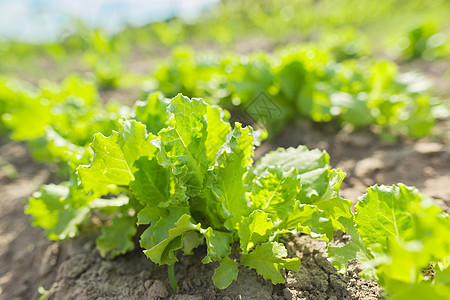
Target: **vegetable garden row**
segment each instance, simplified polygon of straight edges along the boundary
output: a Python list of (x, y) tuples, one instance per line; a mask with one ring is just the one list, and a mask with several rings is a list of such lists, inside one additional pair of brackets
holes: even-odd
[[(444, 300), (449, 291), (448, 287), (450, 243), (447, 238), (450, 233), (449, 217), (431, 199), (404, 185), (370, 187), (356, 206), (356, 214), (351, 213), (351, 201), (339, 197), (339, 188), (345, 176), (344, 172), (330, 167), (328, 153), (303, 147), (283, 149), (268, 153), (257, 162), (253, 162), (253, 150), (261, 141), (261, 134), (256, 134), (251, 127), (228, 123), (229, 113), (200, 99), (184, 97), (180, 94), (169, 100), (160, 93), (151, 94), (146, 101), (140, 101), (132, 108), (110, 103), (105, 108), (98, 102), (93, 85), (73, 76), (60, 87), (48, 85), (37, 92), (16, 91), (10, 84), (4, 88), (2, 99), (14, 98), (20, 101), (3, 102), (12, 105), (3, 116), (4, 125), (12, 130), (12, 138), (27, 140), (36, 158), (59, 163), (61, 167), (70, 173), (70, 180), (57, 185), (45, 185), (29, 199), (25, 212), (32, 215), (33, 225), (44, 228), (49, 239), (59, 240), (74, 237), (79, 233), (78, 226), (87, 223), (94, 214), (102, 218), (101, 233), (96, 243), (101, 255), (113, 257), (134, 249), (132, 239), (140, 225), (149, 226), (140, 236), (140, 244), (148, 258), (158, 264), (175, 265), (178, 253), (191, 254), (193, 249), (204, 244), (208, 249), (202, 263), (221, 262), (212, 277), (217, 288), (225, 288), (237, 277), (239, 264), (254, 269), (261, 275), (275, 284), (285, 281), (279, 270), (283, 268), (299, 271), (299, 258), (287, 258), (287, 250), (277, 239), (287, 232), (301, 232), (329, 242), (336, 230), (347, 231), (353, 238), (345, 247), (328, 247), (329, 261), (343, 271), (349, 259), (356, 258), (364, 265), (364, 276), (377, 279), (392, 299), (406, 299), (421, 292)], [(34, 120), (37, 124), (23, 128), (24, 119)], [(432, 275), (424, 275), (423, 270), (429, 267), (433, 269)], [(90, 135), (95, 137), (89, 148)], [(38, 111), (40, 119), (32, 118)], [(176, 290), (176, 281), (171, 283)]]
[[(449, 105), (435, 95), (427, 78), (418, 72), (401, 72), (398, 62), (420, 58), (429, 60), (447, 57), (450, 49), (445, 41), (445, 22), (437, 5), (435, 22), (421, 22), (402, 37), (396, 36), (397, 62), (385, 56), (367, 56), (380, 50), (369, 42), (370, 32), (352, 28), (333, 28), (346, 24), (370, 27), (381, 16), (391, 20), (400, 1), (386, 1), (382, 3), (343, 1), (341, 10), (333, 10), (331, 1), (262, 1), (255, 5), (253, 15), (247, 15), (248, 6), (242, 1), (222, 1), (209, 19), (203, 15), (195, 25), (177, 18), (136, 29), (128, 29), (111, 38), (98, 31), (80, 27), (80, 34), (68, 37), (61, 45), (33, 45), (0, 42), (0, 52), (7, 60), (24, 59), (46, 49), (57, 62), (76, 60), (80, 52), (91, 73), (66, 75), (60, 84), (43, 79), (35, 86), (16, 76), (0, 76), (0, 134), (27, 145), (36, 161), (57, 167), (58, 183), (43, 184), (26, 202), (25, 211), (31, 218), (32, 225), (43, 229), (49, 240), (61, 241), (83, 235), (83, 226), (99, 228), (95, 244), (102, 258), (111, 259), (134, 250), (136, 237), (144, 254), (155, 264), (168, 266), (170, 284), (175, 292), (179, 288), (174, 267), (182, 255), (192, 255), (197, 247), (207, 248), (205, 256), (199, 259), (204, 264), (217, 263), (212, 279), (217, 289), (227, 289), (245, 268), (253, 269), (272, 284), (284, 284), (287, 270), (298, 272), (302, 263), (299, 258), (288, 255), (286, 237), (290, 234), (304, 234), (327, 243), (328, 261), (344, 274), (350, 261), (357, 259), (363, 270), (359, 275), (368, 279), (376, 279), (386, 299), (448, 299), (450, 292), (450, 219), (448, 214), (429, 197), (401, 183), (368, 187), (355, 206), (338, 192), (347, 173), (331, 167), (328, 152), (301, 146), (277, 149), (255, 159), (254, 152), (266, 139), (270, 141), (291, 124), (305, 120), (316, 123), (330, 123), (349, 132), (368, 130), (391, 143), (399, 137), (406, 140), (439, 135), (438, 121), (450, 117)], [(151, 44), (154, 48), (177, 46), (151, 71), (141, 74), (125, 72), (122, 54), (133, 47), (147, 47)], [(243, 38), (262, 35), (275, 46), (269, 52), (252, 52), (246, 54), (225, 50)], [(101, 101), (100, 93), (124, 88), (138, 89), (141, 99), (132, 106), (113, 101)], [(222, 45), (220, 51), (194, 51), (207, 36)], [(352, 238), (345, 246), (331, 246), (337, 230)], [(302, 29), (307, 38), (300, 44), (292, 35)], [(313, 30), (322, 21), (328, 25), (318, 33)], [(414, 0), (410, 7), (423, 7), (423, 2)], [(258, 100), (271, 107), (259, 111)], [(189, 46), (178, 46), (188, 39), (196, 41)], [(233, 31), (249, 27), (241, 35)]]

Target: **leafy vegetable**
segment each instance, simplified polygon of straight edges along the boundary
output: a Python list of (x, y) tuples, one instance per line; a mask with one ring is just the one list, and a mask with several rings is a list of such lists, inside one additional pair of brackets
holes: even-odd
[[(155, 263), (174, 265), (180, 252), (189, 256), (196, 247), (206, 245), (207, 251), (202, 263), (220, 262), (212, 278), (218, 288), (225, 288), (237, 278), (239, 266), (253, 268), (265, 278), (275, 283), (283, 282), (280, 268), (298, 270), (301, 262), (296, 258), (287, 258), (287, 250), (277, 239), (285, 232), (301, 232), (330, 242), (336, 229), (347, 230), (353, 241), (341, 248), (329, 248), (331, 263), (344, 270), (347, 259), (358, 258), (364, 267), (363, 275), (378, 279), (392, 297), (401, 299), (413, 293), (429, 293), (440, 297), (447, 292), (448, 255), (450, 246), (444, 237), (448, 235), (449, 227), (448, 217), (415, 190), (404, 186), (370, 188), (357, 206), (358, 213), (353, 217), (350, 211), (351, 202), (339, 197), (339, 188), (345, 175), (342, 171), (329, 168), (329, 154), (304, 147), (281, 149), (267, 154), (254, 164), (252, 156), (257, 137), (253, 130), (238, 123), (232, 128), (228, 122), (229, 114), (217, 107), (209, 105), (200, 99), (190, 99), (180, 95), (169, 101), (159, 93), (151, 94), (146, 101), (138, 102), (133, 112), (121, 114), (132, 118), (119, 121), (120, 108), (106, 113), (101, 106), (71, 113), (77, 100), (68, 95), (73, 87), (80, 93), (94, 93), (92, 87), (74, 78), (66, 81), (61, 90), (50, 86), (42, 86), (38, 96), (32, 92), (18, 92), (13, 85), (7, 85), (2, 99), (19, 96), (19, 101), (9, 107), (3, 118), (5, 125), (11, 129), (16, 139), (28, 139), (37, 158), (67, 163), (71, 180), (58, 185), (45, 185), (29, 199), (26, 212), (32, 215), (33, 225), (44, 228), (48, 237), (55, 240), (71, 238), (79, 234), (79, 226), (89, 222), (92, 214), (102, 216), (101, 232), (96, 243), (101, 255), (114, 257), (134, 249), (133, 239), (139, 225), (148, 226), (139, 239), (146, 255)], [(41, 111), (44, 117), (36, 123), (32, 131), (26, 131), (20, 120), (35, 110)], [(389, 123), (395, 121), (399, 103), (382, 104), (385, 118), (379, 121)], [(389, 81), (375, 74), (372, 78), (374, 100)], [(423, 120), (404, 122), (413, 132), (423, 130)], [(396, 72), (387, 64), (377, 66), (377, 71), (392, 75)], [(91, 144), (94, 156), (86, 145), (87, 135), (99, 130)], [(423, 270), (432, 266), (434, 277), (423, 274)], [(96, 96), (83, 98), (96, 107)], [(239, 245), (238, 256), (231, 254), (236, 241)], [(118, 128), (107, 138), (101, 133)], [(294, 93), (285, 86), (284, 93)]]
[[(140, 238), (140, 244), (148, 258), (158, 264), (175, 265), (179, 253), (190, 255), (193, 249), (206, 244), (207, 252), (202, 263), (221, 262), (212, 279), (219, 288), (225, 288), (237, 277), (239, 265), (255, 268), (257, 272), (274, 283), (284, 282), (280, 270), (284, 268), (298, 271), (300, 264), (299, 258), (287, 258), (288, 253), (283, 244), (277, 242), (281, 233), (301, 231), (329, 241), (334, 230), (344, 228), (337, 218), (350, 216), (351, 202), (339, 197), (338, 190), (344, 175), (341, 171), (330, 168), (328, 154), (303, 147), (277, 150), (265, 156), (253, 166), (254, 131), (249, 127), (244, 128), (237, 122), (233, 128), (227, 123), (227, 114), (217, 107), (208, 105), (202, 99), (192, 99), (179, 95), (172, 99), (167, 108), (167, 117), (158, 116), (151, 121), (151, 110), (145, 106), (159, 107), (161, 98), (154, 94), (147, 102), (139, 103), (135, 116), (147, 121), (145, 125), (135, 120), (124, 120), (119, 124), (120, 131), (114, 131), (108, 138), (98, 133), (91, 144), (94, 154), (91, 164), (77, 167), (76, 180), (62, 185), (44, 187), (41, 193), (30, 199), (26, 212), (33, 215), (35, 225), (46, 228), (50, 238), (63, 239), (78, 234), (78, 225), (87, 221), (92, 213), (102, 216), (103, 223), (97, 246), (101, 255), (114, 257), (134, 248), (132, 240), (137, 225), (147, 225)], [(156, 124), (165, 126), (155, 135), (146, 130)], [(231, 254), (236, 241), (240, 244), (239, 259)]]
[(100, 102), (96, 87), (92, 82), (82, 79), (77, 76), (69, 76), (59, 85), (43, 82), (38, 89), (25, 88), (14, 82), (7, 80), (0, 82), (0, 107), (4, 105), (6, 110), (0, 110), (3, 124), (11, 131), (13, 140), (27, 140), (33, 151), (34, 156), (38, 159), (52, 162), (65, 163), (72, 161), (77, 164), (89, 161), (90, 152), (87, 146), (95, 133), (110, 134), (112, 130), (116, 129), (117, 121), (121, 116), (125, 117), (129, 115), (126, 107), (120, 106), (111, 102), (105, 108)]
[(96, 134), (91, 146), (94, 150), (95, 155), (92, 164), (88, 166), (79, 166), (78, 171), (80, 179), (86, 192), (103, 195), (107, 194), (107, 190), (110, 185), (128, 185), (134, 178), (134, 172), (138, 171), (134, 164), (142, 155), (148, 155), (152, 156), (157, 148), (149, 142), (156, 137), (147, 135), (144, 124), (134, 121), (124, 121), (121, 132), (114, 132), (110, 137), (106, 138), (100, 133)]
[(272, 54), (255, 53), (247, 56), (229, 55), (221, 57), (206, 54), (194, 56), (190, 49), (176, 49), (168, 61), (161, 65), (153, 75), (155, 82), (154, 88), (173, 96), (180, 91), (190, 96), (206, 98), (210, 103), (218, 103), (224, 107), (234, 109), (237, 105), (243, 112), (247, 123), (259, 122), (267, 128), (271, 133), (279, 131), (287, 121), (307, 118), (317, 122), (326, 122), (337, 120), (340, 125), (358, 129), (374, 124), (385, 134), (395, 135), (404, 134), (414, 137), (421, 137), (430, 133), (439, 114), (436, 110), (449, 111), (440, 102), (429, 95), (429, 86), (423, 76), (417, 76), (412, 73), (401, 74), (393, 61), (374, 59), (357, 60), (353, 59), (341, 60), (335, 57), (334, 49), (315, 44), (282, 48)]
[(75, 237), (78, 233), (78, 225), (85, 221), (89, 212), (89, 207), (84, 207), (76, 208), (70, 205), (67, 200), (69, 196), (69, 188), (66, 183), (59, 185), (46, 185), (41, 187), (40, 191), (34, 193), (32, 197), (29, 199), (28, 204), (25, 210), (26, 213), (33, 215), (32, 222), (33, 226), (38, 226), (44, 228), (49, 239), (58, 240)]
[[(357, 258), (361, 261), (364, 268), (363, 275), (377, 280), (386, 290), (387, 295), (392, 295), (392, 299), (406, 299), (406, 297), (417, 297), (426, 294), (443, 297), (448, 289), (448, 281), (444, 278), (448, 272), (448, 264), (450, 257), (450, 244), (447, 237), (450, 233), (450, 218), (441, 209), (433, 204), (431, 199), (418, 193), (416, 189), (399, 184), (395, 186), (374, 186), (368, 189), (366, 194), (361, 197), (357, 205), (354, 223), (349, 219), (343, 222), (353, 238), (350, 243), (341, 248), (329, 247), (330, 260), (336, 267), (343, 268), (348, 259)], [(432, 273), (436, 272), (436, 276), (427, 275), (426, 269), (432, 269)]]
[(216, 269), (212, 278), (215, 285), (217, 287), (220, 289), (224, 289), (230, 285), (233, 281), (237, 279), (239, 270), (238, 269), (238, 263), (228, 257), (224, 257), (220, 262), (220, 266)]
[(134, 249), (134, 243), (131, 241), (136, 232), (136, 221), (134, 217), (126, 216), (122, 216), (120, 217), (113, 217), (111, 221), (112, 224), (109, 226), (103, 226), (101, 235), (97, 239), (97, 248), (102, 256), (105, 256), (110, 253), (112, 257), (122, 254)]
[[(280, 1), (223, 1), (194, 23), (175, 18), (139, 28), (127, 28), (121, 33), (110, 37), (99, 30), (90, 30), (79, 25), (78, 32), (63, 39), (63, 44), (32, 45), (13, 41), (0, 41), (1, 69), (7, 71), (9, 65), (28, 63), (42, 56), (64, 66), (69, 62), (67, 55), (82, 55), (96, 82), (69, 75), (60, 85), (41, 80), (37, 89), (11, 79), (0, 78), (0, 133), (9, 132), (14, 140), (27, 141), (36, 159), (59, 164), (67, 182), (45, 185), (28, 200), (25, 213), (31, 214), (33, 225), (42, 227), (50, 239), (57, 240), (74, 237), (80, 233), (82, 225), (94, 220), (101, 223), (96, 245), (101, 255), (114, 257), (133, 249), (137, 226), (145, 227), (139, 241), (146, 255), (157, 264), (169, 264), (169, 278), (175, 290), (174, 265), (181, 254), (191, 255), (196, 247), (204, 245), (207, 251), (202, 263), (219, 262), (212, 279), (218, 288), (225, 288), (238, 278), (239, 268), (249, 267), (276, 284), (284, 281), (280, 268), (299, 270), (300, 260), (288, 257), (287, 249), (278, 241), (280, 234), (301, 232), (330, 242), (336, 229), (347, 230), (353, 241), (341, 248), (329, 247), (330, 262), (344, 270), (348, 259), (357, 257), (364, 267), (363, 276), (379, 279), (390, 299), (447, 299), (450, 292), (449, 241), (450, 225), (448, 215), (415, 190), (402, 185), (370, 188), (357, 206), (357, 215), (350, 214), (350, 202), (339, 196), (339, 189), (345, 174), (330, 167), (328, 154), (303, 147), (276, 150), (253, 163), (253, 147), (259, 143), (258, 133), (238, 123), (229, 125), (229, 113), (208, 103), (239, 110), (244, 124), (261, 123), (273, 133), (281, 129), (287, 122), (307, 118), (315, 122), (335, 122), (347, 128), (374, 128), (385, 136), (403, 134), (419, 138), (431, 132), (437, 118), (449, 115), (449, 110), (430, 94), (428, 80), (416, 73), (401, 74), (393, 61), (363, 57), (379, 49), (367, 47), (378, 42), (375, 31), (384, 38), (386, 32), (375, 27), (377, 18), (408, 24), (412, 8), (426, 12), (429, 17), (406, 32), (397, 42), (397, 50), (403, 59), (423, 58), (429, 60), (447, 56), (449, 52), (447, 26), (438, 20), (447, 18), (448, 2), (429, 5), (422, 1), (383, 1), (342, 1), (336, 6), (330, 1)], [(302, 40), (323, 36), (317, 42), (282, 48), (271, 54), (196, 54), (188, 48), (177, 48), (167, 62), (161, 65), (147, 82), (137, 76), (125, 77), (120, 55), (136, 43), (141, 47), (170, 46), (192, 39), (229, 45), (240, 38), (262, 33), (271, 46), (295, 39), (298, 32), (302, 32)], [(158, 92), (137, 103), (133, 109), (110, 102), (103, 106), (97, 91), (127, 85), (144, 84), (146, 92), (159, 89), (176, 98), (169, 100)], [(177, 96), (179, 92), (205, 100)], [(43, 70), (36, 63), (39, 79)], [(349, 23), (362, 28), (345, 28)], [(43, 298), (49, 293), (41, 288)]]
[(275, 242), (265, 242), (255, 247), (253, 251), (248, 254), (242, 256), (242, 263), (247, 266), (255, 269), (258, 273), (266, 278), (271, 280), (273, 284), (283, 283), (284, 279), (279, 272), (280, 268), (285, 268), (291, 270), (298, 271), (300, 267), (300, 261), (297, 259), (284, 259), (287, 255), (287, 251), (283, 244)]
[(412, 60), (420, 58), (423, 58), (427, 60), (433, 60), (444, 57), (449, 54), (450, 49), (448, 46), (448, 36), (446, 32), (438, 30), (436, 22), (424, 22), (423, 23), (417, 24), (408, 30), (406, 34), (398, 39), (396, 43), (396, 47), (402, 59), (408, 60)]

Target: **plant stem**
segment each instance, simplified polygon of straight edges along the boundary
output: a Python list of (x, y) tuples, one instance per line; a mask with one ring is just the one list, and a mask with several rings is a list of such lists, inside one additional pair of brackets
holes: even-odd
[(168, 274), (170, 283), (173, 290), (175, 293), (177, 290), (177, 283), (174, 270), (174, 265), (176, 264), (171, 264), (173, 265), (168, 265)]

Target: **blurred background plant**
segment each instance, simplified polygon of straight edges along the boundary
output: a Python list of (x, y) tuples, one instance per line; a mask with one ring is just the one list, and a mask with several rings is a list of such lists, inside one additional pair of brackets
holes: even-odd
[(426, 22), (413, 27), (408, 31), (406, 36), (401, 37), (396, 43), (401, 58), (407, 60), (413, 60), (421, 58), (431, 61), (433, 60), (442, 58), (450, 54), (449, 38), (448, 33), (437, 29), (437, 25), (432, 22)]

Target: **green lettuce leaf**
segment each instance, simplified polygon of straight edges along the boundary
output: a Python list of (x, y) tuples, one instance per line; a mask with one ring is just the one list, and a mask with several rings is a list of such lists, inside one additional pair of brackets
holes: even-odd
[(240, 123), (236, 123), (235, 127), (232, 132), (228, 135), (227, 140), (220, 149), (217, 155), (216, 162), (212, 168), (208, 173), (208, 177), (206, 182), (209, 192), (208, 203), (210, 211), (221, 218), (225, 219), (225, 227), (230, 230), (238, 227), (242, 218), (248, 215), (248, 208), (245, 194), (246, 190), (246, 186), (244, 182), (244, 176), (252, 163), (253, 147), (253, 132), (250, 127), (242, 128)]
[(159, 165), (155, 157), (151, 160), (147, 157), (142, 157), (133, 164), (139, 170), (134, 173), (134, 180), (129, 183), (129, 186), (134, 195), (142, 204), (154, 207), (161, 203), (167, 203), (170, 198), (170, 174), (167, 169)]
[[(164, 218), (162, 217), (148, 228), (141, 236), (140, 242), (146, 256), (156, 263), (161, 264), (166, 264), (171, 265), (178, 261), (176, 257), (176, 253), (183, 248), (183, 239), (185, 238), (186, 234), (192, 231), (198, 231), (200, 228), (200, 224), (194, 224), (192, 218), (189, 214), (185, 213), (186, 209), (176, 208), (171, 208), (168, 216)], [(186, 236), (196, 240), (197, 240), (197, 236)]]
[[(187, 196), (195, 196), (200, 194), (203, 186), (203, 182), (208, 166), (206, 155), (207, 123), (206, 119), (207, 107), (206, 103), (199, 99), (190, 99), (180, 94), (171, 100), (168, 110), (173, 116), (170, 122), (170, 126), (161, 130), (158, 135), (160, 140), (160, 151), (158, 155), (159, 162), (162, 166), (170, 168), (176, 179), (175, 189), (184, 191), (178, 194), (184, 194), (185, 189)], [(180, 202), (184, 199), (178, 199)]]
[(170, 101), (169, 99), (164, 97), (162, 93), (156, 92), (149, 95), (145, 101), (137, 101), (134, 107), (134, 119), (146, 125), (147, 131), (151, 133), (156, 135), (160, 130), (166, 126), (168, 120), (168, 116), (166, 112), (168, 106)]
[(135, 179), (133, 174), (138, 170), (134, 164), (136, 160), (143, 156), (153, 157), (156, 151), (156, 147), (149, 142), (157, 137), (149, 135), (148, 137), (144, 124), (131, 120), (122, 122), (122, 130), (119, 132), (115, 132), (109, 137), (105, 137), (100, 133), (96, 134), (94, 140), (91, 144), (95, 154), (92, 162), (89, 166), (83, 165), (77, 169), (83, 188), (87, 193), (91, 192), (97, 196), (107, 195), (112, 185), (121, 186), (126, 186)]
[(313, 238), (321, 238), (328, 242), (333, 238), (333, 234), (336, 229), (333, 225), (333, 222), (327, 217), (327, 213), (319, 209), (316, 205), (301, 204), (297, 202), (293, 208), (292, 212), (284, 219), (282, 224), (278, 227), (285, 228), (289, 230), (295, 229), (299, 232), (309, 234)]
[(389, 295), (389, 299), (396, 300), (420, 300), (424, 299), (443, 300), (448, 300), (450, 292), (450, 287), (442, 285), (437, 286), (429, 284), (414, 284), (412, 285), (403, 286), (395, 293)]
[(215, 286), (220, 289), (224, 289), (228, 287), (233, 281), (237, 279), (239, 271), (238, 267), (238, 263), (228, 257), (224, 257), (224, 258), (220, 260), (220, 264), (218, 268), (216, 268), (212, 277)]
[(239, 228), (240, 247), (244, 253), (248, 253), (251, 249), (260, 243), (267, 241), (269, 236), (273, 233), (274, 229), (274, 224), (270, 219), (268, 214), (264, 212), (259, 210), (255, 210), (247, 217), (243, 219), (242, 224)]
[(208, 105), (207, 108), (207, 116), (206, 114), (208, 134), (206, 141), (206, 154), (208, 162), (209, 162), (208, 167), (210, 167), (215, 161), (217, 153), (224, 143), (229, 132), (230, 132), (231, 128), (230, 124), (227, 122), (228, 116), (227, 112), (218, 107)]
[(269, 168), (253, 181), (251, 191), (248, 196), (251, 204), (251, 209), (259, 209), (268, 213), (272, 219), (276, 221), (281, 220), (285, 220), (294, 208), (297, 196), (301, 188), (300, 179), (295, 168), (285, 172), (282, 171), (280, 166), (274, 166)]
[(159, 208), (161, 207), (147, 205), (138, 212), (137, 219), (137, 225), (144, 225), (149, 224), (153, 222), (157, 222), (160, 218), (169, 215), (168, 209), (166, 208)]
[[(392, 186), (374, 186), (368, 189), (366, 194), (361, 197), (356, 207), (355, 223), (352, 224), (351, 219), (340, 220), (346, 227), (352, 238), (350, 243), (341, 248), (329, 247), (330, 261), (337, 267), (344, 268), (347, 260), (351, 258), (359, 258), (365, 271), (361, 274), (369, 278), (377, 278), (380, 285), (384, 287), (389, 295), (403, 299), (408, 296), (415, 291), (419, 294), (429, 289), (431, 295), (442, 295), (443, 288), (437, 286), (439, 281), (433, 282), (432, 278), (423, 272), (432, 265), (447, 265), (450, 258), (450, 243), (447, 238), (450, 234), (450, 218), (438, 207), (434, 205), (431, 199), (419, 193), (416, 189), (400, 184)], [(432, 291), (427, 287), (433, 286)]]
[(324, 217), (330, 219), (335, 229), (345, 230), (344, 226), (337, 221), (341, 217), (347, 218), (351, 217), (351, 201), (343, 199), (339, 194), (339, 189), (345, 175), (341, 170), (331, 169), (329, 165), (329, 155), (324, 151), (316, 150), (309, 150), (304, 146), (299, 146), (298, 148), (280, 149), (267, 154), (258, 161), (251, 170), (250, 178), (254, 178), (260, 176), (269, 169), (275, 167), (287, 172), (293, 168), (296, 169), (300, 178), (301, 188), (296, 198), (302, 204), (310, 204), (315, 205), (324, 212)]
[(209, 263), (213, 261), (217, 261), (229, 255), (231, 251), (231, 244), (233, 241), (233, 235), (230, 233), (217, 231), (210, 227), (205, 230), (199, 230), (204, 236), (206, 240), (207, 249), (207, 253), (206, 257), (202, 261), (204, 264)]
[(137, 231), (136, 224), (136, 218), (125, 215), (118, 217), (112, 217), (110, 226), (102, 226), (101, 234), (96, 241), (96, 245), (102, 257), (110, 256), (112, 258), (125, 253), (134, 249), (134, 243), (132, 240)]
[(51, 103), (46, 99), (39, 100), (35, 94), (36, 93), (20, 91), (15, 91), (11, 89), (8, 96), (11, 97), (11, 101), (8, 105), (8, 111), (2, 115), (2, 120), (12, 131), (12, 138), (16, 140), (28, 140), (36, 138), (45, 134), (45, 128), (47, 125), (52, 123), (51, 109), (52, 109)]
[(340, 247), (334, 247), (328, 246), (329, 262), (335, 267), (341, 271), (339, 272), (345, 273), (347, 269), (347, 262), (351, 259), (356, 258), (362, 265), (364, 269), (362, 274), (367, 278), (376, 278), (376, 272), (375, 267), (373, 262), (374, 256), (371, 251), (367, 248), (362, 239), (359, 233), (356, 228), (353, 218), (347, 219), (340, 218), (340, 222), (346, 227), (347, 232), (351, 237), (351, 241), (344, 246)]
[(253, 251), (247, 254), (242, 255), (241, 259), (241, 263), (249, 268), (253, 268), (262, 276), (266, 279), (270, 279), (273, 284), (284, 283), (285, 281), (280, 272), (281, 267), (298, 272), (300, 267), (300, 261), (298, 258), (286, 259), (287, 251), (283, 244), (275, 242), (266, 242), (255, 247)]
[(82, 223), (86, 221), (90, 211), (89, 207), (72, 208), (68, 201), (69, 189), (67, 182), (66, 184), (56, 185), (53, 184), (41, 186), (40, 190), (34, 193), (33, 196), (29, 199), (25, 209), (25, 213), (32, 215), (32, 226), (38, 226), (44, 229), (48, 238), (54, 240), (62, 240), (68, 238), (72, 238), (78, 235), (79, 231), (78, 226)]
[(410, 238), (413, 231), (412, 227), (413, 219), (411, 215), (407, 212), (412, 202), (417, 203), (421, 201), (423, 196), (417, 193), (417, 191), (402, 185), (389, 187), (385, 186), (375, 186), (368, 189), (366, 194), (360, 198), (357, 207), (356, 222), (358, 225), (358, 231), (366, 245), (378, 251), (386, 251), (388, 246), (388, 240), (406, 240)]

